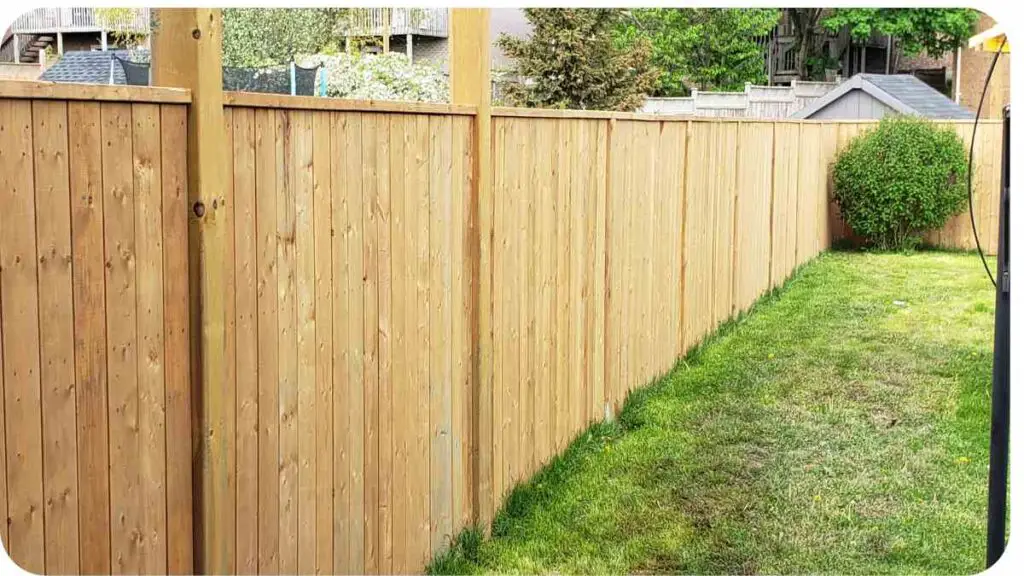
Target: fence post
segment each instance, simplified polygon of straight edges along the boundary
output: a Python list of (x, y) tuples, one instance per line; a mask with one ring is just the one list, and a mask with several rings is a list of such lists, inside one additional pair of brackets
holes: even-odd
[(188, 116), (188, 195), (191, 212), (189, 229), (190, 311), (193, 348), (191, 362), (193, 405), (193, 456), (194, 569), (198, 574), (234, 573), (235, 501), (232, 477), (235, 469), (233, 392), (227, 378), (225, 317), (226, 311), (224, 287), (227, 273), (225, 201), (233, 201), (227, 185), (227, 144), (224, 126), (221, 53), (222, 26), (220, 9), (156, 9), (152, 42), (152, 77), (155, 85), (189, 88), (193, 94)]
[(491, 484), (492, 416), (492, 365), (493, 343), (491, 311), (492, 296), (491, 256), (493, 237), (493, 207), (491, 161), (491, 90), (489, 9), (452, 9), (450, 15), (450, 66), (453, 104), (477, 105), (474, 136), (473, 197), (471, 201), (472, 217), (470, 227), (472, 270), (471, 298), (473, 311), (472, 390), (473, 429), (472, 452), (474, 522), (488, 532), (494, 509), (494, 497)]

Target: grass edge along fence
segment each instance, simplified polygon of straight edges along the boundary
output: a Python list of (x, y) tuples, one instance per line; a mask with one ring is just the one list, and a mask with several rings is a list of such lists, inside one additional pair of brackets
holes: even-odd
[[(200, 220), (187, 195), (187, 123), (192, 95), (185, 90), (2, 82), (0, 91), (0, 385), (2, 542), (14, 561), (33, 572), (190, 572), (202, 554), (223, 554), (236, 572), (417, 572), (467, 524), (490, 517), (516, 483), (526, 479), (591, 423), (618, 411), (627, 394), (670, 368), (677, 358), (829, 245), (836, 232), (828, 200), (828, 163), (846, 135), (871, 123), (772, 122), (667, 118), (632, 114), (494, 109), (490, 118), (494, 207), (489, 266), (479, 271), (474, 188), (476, 110), (471, 107), (227, 94), (222, 131), (227, 177), (217, 214), (222, 226), (224, 316), (215, 319), (226, 336), (223, 383), (229, 415), (217, 454), (201, 455), (198, 422), (210, 407), (197, 386), (196, 347), (208, 326), (197, 321), (195, 236)], [(999, 125), (985, 123), (979, 131), (978, 206), (984, 243), (991, 240), (998, 165), (983, 151), (998, 148)], [(215, 504), (230, 513), (217, 535), (203, 534), (198, 510), (209, 479), (194, 462), (213, 456), (229, 468), (227, 493)], [(473, 359), (480, 340), (475, 314), (490, 314), (493, 342), (490, 387), (482, 394)], [(477, 272), (494, 280), (492, 298), (481, 302)], [(963, 227), (956, 219), (937, 239), (956, 242)], [(489, 483), (491, 498), (480, 498), (480, 482)]]

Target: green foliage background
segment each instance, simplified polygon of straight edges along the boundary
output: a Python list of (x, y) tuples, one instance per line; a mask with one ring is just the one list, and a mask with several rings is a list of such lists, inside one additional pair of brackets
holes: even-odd
[(616, 29), (616, 37), (619, 42), (627, 44), (642, 38), (649, 38), (653, 47), (653, 64), (662, 70), (654, 94), (661, 96), (687, 96), (692, 89), (705, 90), (742, 90), (746, 82), (763, 83), (767, 80), (763, 50), (756, 40), (769, 34), (779, 20), (780, 11), (775, 9), (660, 8), (646, 9), (631, 9)]
[(618, 110), (632, 111), (638, 108), (652, 91), (660, 73), (651, 63), (651, 43), (643, 37), (626, 44), (616, 41), (612, 33), (623, 19), (624, 11), (616, 9), (545, 9), (529, 8), (523, 11), (534, 29), (527, 39), (502, 34), (496, 43), (513, 62), (510, 81), (501, 83), (505, 102), (515, 106), (575, 109)]

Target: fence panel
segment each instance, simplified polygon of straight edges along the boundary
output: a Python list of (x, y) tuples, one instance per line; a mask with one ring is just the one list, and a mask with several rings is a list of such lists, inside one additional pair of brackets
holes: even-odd
[(350, 112), (235, 106), (226, 109), (233, 161), (233, 261), (234, 321), (228, 323), (229, 340), (233, 339), (238, 413), (245, 418), (236, 431), (238, 508), (236, 561), (240, 570), (295, 572), (417, 571), (470, 520), (470, 320), (467, 251), (471, 118), (465, 115)]
[(4, 406), (1, 420), (5, 523), (4, 548), (21, 567), (34, 572), (188, 572), (192, 567), (191, 410), (188, 376), (188, 293), (185, 180), (186, 106), (162, 102), (159, 91), (120, 92), (129, 101), (78, 101), (59, 98), (0, 98), (0, 267), (0, 327)]

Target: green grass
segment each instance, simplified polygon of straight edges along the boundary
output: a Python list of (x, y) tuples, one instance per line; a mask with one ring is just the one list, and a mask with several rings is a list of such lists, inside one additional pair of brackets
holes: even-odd
[(493, 523), (490, 540), (476, 530), (464, 532), (454, 547), (427, 567), (433, 573), (513, 572), (576, 573), (678, 572), (689, 573), (976, 573), (984, 568), (985, 509), (993, 292), (975, 255), (934, 252), (915, 254), (827, 253), (799, 271), (783, 289), (763, 299), (751, 313), (727, 325), (658, 382), (631, 395), (617, 422), (595, 425), (529, 482), (513, 491)]

